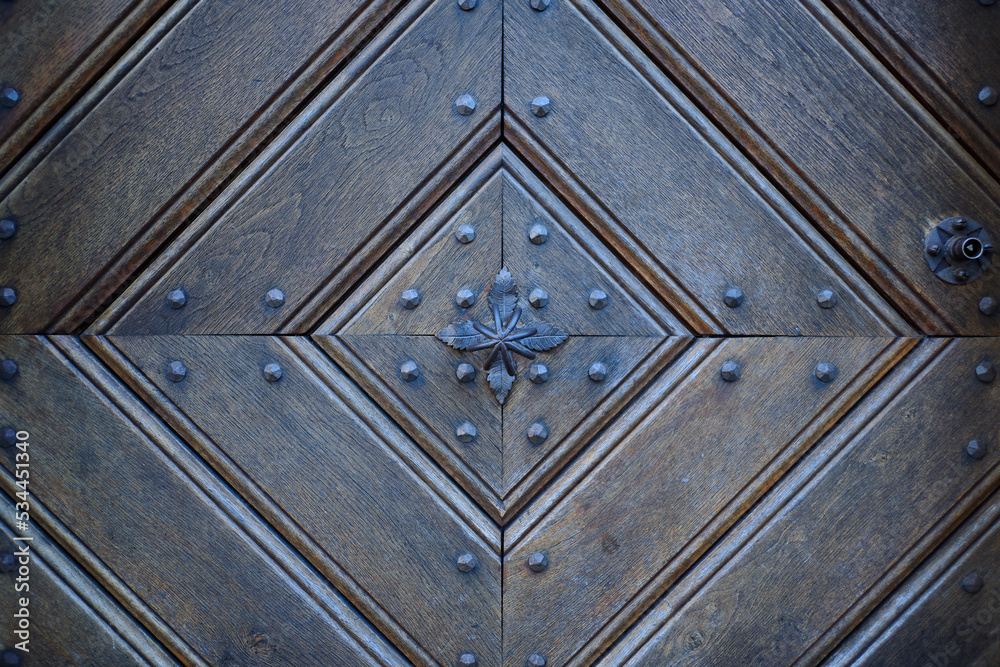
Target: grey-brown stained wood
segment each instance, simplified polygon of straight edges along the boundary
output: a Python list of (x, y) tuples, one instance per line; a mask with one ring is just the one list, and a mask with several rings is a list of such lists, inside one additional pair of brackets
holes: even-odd
[[(898, 317), (763, 179), (708, 122), (612, 25), (594, 26), (570, 1), (559, 1), (541, 13), (522, 2), (505, 11), (505, 109), (567, 169), (609, 212), (594, 223), (628, 253), (636, 243), (650, 254), (657, 267), (648, 269), (662, 297), (680, 313), (690, 308), (683, 303), (693, 298), (709, 320), (690, 324), (699, 331), (744, 334), (888, 335), (908, 329)], [(538, 118), (529, 111), (530, 101), (541, 94), (551, 99), (551, 112)], [(737, 309), (725, 306), (723, 299), (728, 289), (740, 288), (746, 299)], [(838, 295), (837, 307), (821, 309), (816, 296), (826, 289)], [(659, 274), (665, 269), (685, 290), (675, 295)], [(547, 160), (534, 158), (533, 165), (548, 172)]]
[[(446, 664), (465, 651), (474, 651), (482, 665), (499, 665), (500, 601), (500, 563), (495, 548), (449, 507), (443, 496), (457, 490), (433, 488), (295, 355), (276, 338), (253, 337), (114, 336), (111, 341), (216, 444), (220, 454), (237, 465), (269, 498), (314, 540), (362, 589), (437, 661)], [(166, 377), (166, 366), (178, 359), (188, 368), (184, 381), (174, 383)], [(474, 555), (479, 565), (469, 573), (459, 571), (455, 560), (465, 552)], [(266, 381), (262, 369), (274, 362), (284, 371), (278, 382)], [(324, 372), (342, 378), (331, 365)]]
[[(241, 185), (246, 193), (213, 220), (207, 232), (158, 280), (151, 284), (133, 309), (111, 330), (115, 333), (259, 333), (276, 331), (363, 245), (362, 271), (387, 249), (385, 244), (365, 245), (370, 238), (384, 235), (390, 243), (414, 223), (411, 218), (395, 219), (392, 214), (447, 162), (453, 153), (476, 149), (476, 132), (489, 123), (500, 103), (500, 1), (484, 2), (472, 12), (462, 11), (453, 0), (436, 0), (351, 86), (331, 84), (336, 97), (318, 120), (253, 185)], [(188, 305), (175, 311), (166, 304), (167, 292), (180, 288), (188, 294)], [(454, 101), (464, 93), (474, 96), (477, 106), (470, 116), (459, 115)], [(279, 287), (286, 295), (284, 306), (275, 309), (264, 305), (264, 293)], [(389, 219), (398, 227), (382, 229)]]
[[(607, 5), (674, 76), (678, 77), (779, 182), (859, 267), (926, 333), (994, 335), (1000, 330), (1000, 320), (980, 314), (976, 305), (984, 295), (1000, 293), (1000, 274), (994, 270), (968, 285), (955, 286), (940, 281), (929, 271), (920, 245), (928, 231), (941, 220), (958, 215), (982, 221), (995, 231), (1000, 215), (1000, 187), (977, 164), (817, 0), (790, 3), (779, 0), (708, 0), (694, 4), (655, 0), (638, 6), (626, 0), (608, 0)], [(954, 3), (939, 5), (946, 12)]]
[[(648, 585), (694, 537), (722, 514), (725, 527), (770, 484), (767, 475), (757, 476), (775, 460), (801, 455), (801, 433), (831, 418), (819, 416), (890, 343), (888, 339), (790, 338), (726, 340), (625, 437), (587, 477), (518, 540), (504, 558), (504, 664), (520, 666), (530, 653), (539, 652), (558, 665), (566, 663), (637, 595), (645, 606), (652, 602)], [(830, 383), (821, 382), (812, 374), (816, 364), (823, 361), (835, 364), (839, 375)], [(732, 359), (742, 367), (741, 379), (729, 383), (721, 377), (721, 366)], [(540, 573), (530, 570), (525, 561), (535, 551), (548, 555), (549, 568)], [(734, 502), (749, 487), (749, 496)]]
[(871, 598), (901, 574), (895, 567), (910, 567), (1000, 482), (1000, 451), (993, 447), (977, 460), (966, 454), (966, 444), (973, 439), (994, 443), (1000, 434), (993, 418), (1000, 395), (1000, 386), (978, 380), (974, 370), (982, 361), (1000, 356), (996, 339), (961, 339), (951, 342), (868, 423), (861, 424), (849, 442), (736, 553), (726, 557), (716, 575), (682, 605), (664, 614), (668, 621), (628, 664), (746, 664), (755, 659), (778, 665), (819, 660), (839, 635), (854, 626), (877, 599)]
[[(186, 642), (189, 650), (206, 664), (247, 661), (254, 656), (300, 664), (379, 664), (323, 607), (317, 590), (306, 591), (290, 576), (294, 563), (279, 563), (260, 546), (269, 539), (267, 529), (258, 526), (259, 535), (250, 535), (234, 521), (241, 503), (230, 497), (224, 507), (209, 498), (205, 480), (193, 481), (191, 474), (205, 474), (178, 466), (177, 443), (164, 433), (165, 441), (155, 442), (145, 433), (146, 410), (123, 413), (114, 401), (123, 388), (107, 377), (98, 388), (50, 344), (36, 337), (0, 337), (0, 357), (18, 361), (18, 375), (0, 385), (6, 419), (17, 428), (30, 431), (34, 464), (31, 468), (31, 495), (62, 522), (85, 534), (86, 546)], [(10, 474), (14, 460), (4, 457), (3, 465)]]

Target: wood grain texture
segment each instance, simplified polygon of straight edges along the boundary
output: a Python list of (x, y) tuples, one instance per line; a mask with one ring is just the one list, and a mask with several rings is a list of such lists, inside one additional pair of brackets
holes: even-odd
[[(665, 585), (659, 581), (650, 592), (648, 585), (720, 512), (729, 515), (722, 525), (730, 525), (770, 484), (772, 472), (760, 475), (776, 458), (786, 458), (785, 469), (803, 450), (802, 434), (829, 422), (831, 415), (820, 416), (889, 343), (886, 339), (785, 338), (724, 340), (650, 415), (643, 419), (591, 473), (511, 548), (504, 557), (505, 662), (515, 666), (536, 650), (559, 664), (590, 661), (597, 656), (576, 653), (639, 594), (640, 612)], [(831, 384), (823, 384), (810, 374), (817, 361), (833, 362), (841, 373)], [(743, 365), (742, 379), (732, 384), (721, 380), (718, 367), (731, 358)], [(545, 572), (535, 574), (525, 564), (528, 555), (537, 551), (546, 552), (551, 563)]]
[[(211, 478), (195, 481), (174, 459), (185, 459), (174, 442), (156, 443), (146, 434), (148, 414), (142, 407), (126, 415), (114, 403), (123, 389), (106, 375), (98, 388), (51, 345), (39, 338), (3, 337), (0, 341), (0, 355), (20, 361), (17, 378), (0, 385), (11, 421), (32, 432), (34, 452), (46, 463), (32, 468), (35, 500), (77, 530), (87, 526), (86, 546), (179, 634), (201, 660), (210, 663), (251, 659), (287, 660), (303, 664), (378, 664), (382, 661), (350, 636), (319, 602), (316, 591), (307, 591), (290, 576), (297, 566), (291, 561), (279, 562), (261, 547), (269, 541), (268, 529), (258, 522), (252, 536), (231, 517), (240, 512), (237, 499), (230, 497), (224, 505), (216, 504)], [(94, 360), (71, 341), (65, 342), (78, 355)], [(100, 367), (92, 373), (106, 374)]]
[(711, 0), (694, 4), (656, 1), (638, 6), (625, 0), (606, 0), (609, 10), (708, 108), (821, 227), (912, 321), (927, 333), (996, 334), (998, 321), (979, 314), (977, 304), (982, 295), (1000, 291), (1000, 275), (996, 272), (963, 287), (945, 284), (930, 273), (922, 255), (922, 240), (935, 223), (956, 214), (993, 222), (1000, 213), (1000, 187), (818, 1), (788, 2)]
[[(498, 554), (463, 521), (429, 485), (277, 339), (254, 337), (115, 336), (110, 339), (162, 392), (186, 414), (302, 528), (442, 665), (468, 649), (474, 651), (482, 664), (499, 664), (500, 579)], [(184, 382), (172, 383), (165, 377), (165, 365), (174, 359), (182, 359), (189, 370)], [(473, 553), (480, 563), (472, 573), (458, 571), (455, 560), (463, 553)], [(279, 383), (266, 382), (260, 369), (274, 361), (285, 371)]]
[[(891, 309), (869, 289), (855, 290), (860, 282), (852, 271), (791, 207), (609, 21), (596, 26), (571, 2), (558, 2), (542, 13), (520, 4), (505, 13), (505, 106), (611, 213), (614, 219), (602, 221), (602, 230), (613, 236), (625, 235), (648, 250), (660, 266), (683, 286), (726, 332), (738, 334), (886, 335), (905, 329)], [(542, 119), (531, 116), (527, 103), (542, 93), (552, 99), (552, 111)], [(839, 294), (839, 306), (824, 310), (816, 303), (816, 294), (827, 288)], [(724, 306), (723, 295), (736, 286), (747, 295), (743, 305), (735, 309)], [(581, 1), (589, 13), (597, 10)]]
[[(965, 339), (952, 342), (891, 398), (886, 407), (859, 424), (847, 443), (794, 496), (784, 499), (769, 520), (747, 536), (745, 544), (693, 597), (669, 612), (660, 630), (627, 664), (743, 664), (755, 660), (773, 663), (818, 662), (880, 599), (1000, 484), (1000, 452), (992, 451), (978, 461), (967, 456), (963, 446), (972, 438), (995, 441), (998, 427), (988, 416), (996, 411), (998, 387), (978, 381), (972, 371), (984, 358), (995, 358), (1000, 351), (995, 339)], [(851, 420), (845, 420), (844, 428), (852, 429)], [(940, 408), (928, 411), (929, 402)]]
[[(389, 217), (459, 148), (490, 120), (499, 103), (500, 2), (487, 2), (466, 13), (453, 2), (441, 0), (431, 4), (384, 54), (327, 108), (320, 119), (242, 197), (235, 201), (113, 329), (113, 333), (193, 333), (224, 332), (257, 333), (275, 331), (363, 244), (379, 231)], [(470, 117), (457, 114), (452, 103), (463, 93), (473, 94), (479, 105)], [(184, 310), (171, 310), (164, 300), (167, 292), (180, 286), (190, 300)], [(286, 292), (286, 304), (278, 309), (267, 308), (262, 295), (275, 286)], [(384, 253), (386, 247), (375, 247), (369, 252)], [(410, 141), (392, 140), (405, 134)], [(398, 224), (413, 224), (405, 218)]]

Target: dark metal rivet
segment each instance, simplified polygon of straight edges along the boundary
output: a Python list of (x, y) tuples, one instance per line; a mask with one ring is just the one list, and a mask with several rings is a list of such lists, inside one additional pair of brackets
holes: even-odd
[(531, 227), (528, 233), (529, 239), (533, 244), (538, 245), (544, 244), (548, 239), (548, 229), (543, 225), (539, 223)]
[(16, 232), (17, 228), (16, 221), (12, 219), (2, 219), (0, 222), (0, 239), (10, 239)]
[(407, 382), (411, 382), (417, 379), (420, 375), (420, 371), (416, 363), (412, 360), (408, 360), (402, 364), (400, 368), (400, 375), (403, 380)]
[(535, 308), (541, 308), (547, 305), (549, 301), (549, 294), (546, 290), (539, 288), (535, 288), (529, 295), (528, 299), (531, 306)]
[(475, 655), (471, 653), (464, 653), (460, 655), (457, 663), (459, 667), (474, 667), (478, 664)]
[(17, 300), (17, 293), (15, 289), (11, 287), (0, 287), (0, 306), (9, 307), (13, 306)]
[(183, 308), (187, 302), (187, 297), (185, 292), (181, 289), (176, 289), (168, 292), (166, 299), (167, 303), (171, 309), (177, 310)]
[(476, 101), (470, 94), (462, 94), (455, 102), (455, 109), (458, 114), (464, 116), (468, 116), (472, 114), (476, 108)]
[(963, 230), (967, 228), (968, 223), (966, 219), (958, 217), (952, 221), (951, 226), (954, 230)]
[(470, 11), (475, 8), (477, 4), (477, 0), (458, 0), (458, 4), (460, 8), (466, 11)]
[[(533, 115), (540, 118), (545, 116), (550, 112), (551, 106), (551, 100), (545, 96), (538, 96), (533, 99), (530, 104), (530, 110)], [(545, 0), (544, 5), (539, 11), (543, 11), (548, 5), (548, 0)], [(536, 0), (532, 0), (533, 3)]]
[(987, 361), (988, 362), (983, 362), (978, 365), (975, 370), (976, 376), (980, 381), (987, 383), (992, 382), (996, 376), (996, 372), (993, 364)]
[(173, 361), (168, 364), (166, 374), (168, 379), (176, 383), (185, 379), (187, 372), (185, 365), (180, 361)]
[(976, 460), (981, 459), (986, 455), (986, 446), (978, 441), (976, 440), (971, 440), (966, 446), (965, 450), (969, 457)]
[(409, 289), (402, 292), (400, 296), (399, 303), (405, 309), (411, 310), (417, 307), (421, 301), (421, 297), (419, 293), (416, 289)]
[(589, 301), (590, 307), (596, 310), (600, 310), (606, 306), (608, 302), (608, 295), (603, 291), (599, 289), (593, 289), (589, 295)]
[(18, 365), (11, 359), (3, 359), (0, 363), (0, 379), (5, 380), (11, 380), (18, 374)]
[(18, 558), (11, 552), (0, 553), (0, 572), (8, 573), (14, 571), (18, 563)]
[(726, 306), (730, 308), (738, 308), (744, 301), (744, 294), (739, 288), (732, 288), (727, 291), (723, 299)]
[(937, 244), (932, 244), (928, 246), (926, 251), (929, 256), (935, 257), (939, 255), (941, 251), (941, 247)]
[(589, 377), (592, 381), (597, 382), (604, 380), (607, 375), (607, 368), (605, 364), (600, 362), (596, 362), (589, 367), (588, 374)]
[(263, 375), (266, 380), (271, 383), (279, 381), (283, 376), (283, 370), (277, 363), (268, 363), (263, 369)]
[(470, 421), (465, 421), (456, 428), (456, 436), (459, 441), (463, 443), (468, 443), (473, 441), (476, 437), (478, 433), (477, 428)]
[(4, 448), (9, 448), (14, 446), (18, 442), (17, 433), (15, 429), (11, 427), (4, 427), (0, 433), (0, 444)]
[(830, 290), (824, 290), (817, 294), (816, 300), (819, 306), (825, 309), (831, 309), (838, 303), (838, 299), (835, 293)]
[(978, 99), (980, 103), (986, 106), (991, 106), (995, 105), (1000, 97), (997, 90), (989, 86), (983, 86), (978, 93)]
[(0, 93), (0, 105), (9, 108), (14, 106), (19, 100), (19, 94), (17, 90), (11, 87), (4, 87)]
[(7, 667), (20, 667), (22, 664), (22, 655), (16, 650), (12, 648), (7, 648), (0, 655), (0, 665)]
[(264, 299), (266, 306), (273, 308), (277, 308), (281, 306), (285, 303), (285, 295), (282, 290), (275, 288), (267, 292)]
[(970, 277), (970, 273), (965, 269), (959, 269), (954, 272), (954, 276), (956, 280), (960, 282), (964, 282), (968, 281)]
[(816, 367), (814, 371), (814, 375), (819, 382), (828, 383), (835, 379), (838, 373), (836, 366), (827, 362), (820, 362)]
[(977, 572), (971, 572), (964, 577), (961, 582), (961, 586), (967, 593), (974, 594), (979, 592), (983, 587), (984, 581), (982, 576)]
[(534, 572), (542, 572), (548, 567), (549, 561), (547, 555), (541, 552), (537, 552), (530, 555), (527, 560), (528, 567)]
[(542, 444), (547, 438), (550, 432), (544, 424), (536, 422), (529, 427), (527, 431), (527, 438), (530, 443), (536, 445)]
[(544, 384), (549, 378), (549, 370), (545, 364), (541, 363), (532, 363), (529, 367), (528, 376), (531, 381), (536, 384)]
[(981, 299), (978, 305), (980, 312), (988, 316), (994, 315), (998, 309), (998, 302), (996, 298), (990, 296), (986, 296)]
[(545, 667), (546, 663), (545, 659), (542, 655), (538, 654), (531, 654), (528, 658), (526, 663), (528, 667)]
[(473, 365), (466, 363), (461, 363), (456, 370), (456, 376), (459, 382), (466, 383), (473, 381), (475, 379), (477, 371)]
[(723, 364), (720, 371), (720, 375), (723, 380), (727, 382), (734, 382), (740, 379), (742, 370), (740, 365), (731, 359)]
[(478, 561), (474, 555), (466, 553), (459, 556), (456, 563), (459, 570), (466, 573), (473, 571), (478, 566)]
[(468, 308), (475, 304), (476, 300), (476, 296), (470, 289), (461, 289), (456, 293), (455, 300), (456, 305), (462, 308)]
[(455, 236), (458, 241), (465, 244), (471, 243), (476, 237), (476, 232), (474, 228), (468, 225), (463, 224), (458, 227), (455, 232)]

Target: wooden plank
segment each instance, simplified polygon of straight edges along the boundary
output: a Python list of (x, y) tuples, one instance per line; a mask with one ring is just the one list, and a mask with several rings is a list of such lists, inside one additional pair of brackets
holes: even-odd
[[(354, 47), (394, 4), (354, 1), (333, 6), (313, 0), (297, 0), (275, 16), (265, 6), (240, 0), (222, 2), (198, 2), (179, 18), (172, 13), (163, 20), (178, 21), (156, 45), (142, 44), (145, 55), (126, 57), (131, 67), (126, 74), (113, 68), (105, 78), (114, 84), (99, 83), (100, 94), (83, 104), (90, 110), (81, 117), (73, 117), (52, 130), (60, 138), (31, 153), (0, 184), (1, 208), (21, 225), (15, 237), (3, 243), (0, 283), (18, 289), (18, 303), (0, 315), (0, 331), (34, 331), (81, 322), (204, 200)], [(235, 43), (254, 44), (254, 48), (232, 48)]]
[[(394, 212), (457, 151), (476, 145), (477, 131), (490, 124), (499, 105), (500, 2), (485, 2), (469, 13), (450, 0), (437, 0), (363, 73), (349, 86), (331, 84), (336, 94), (311, 128), (270, 165), (265, 177), (248, 186), (245, 193), (211, 221), (211, 226), (146, 292), (131, 311), (111, 330), (115, 333), (260, 333), (278, 330), (361, 246), (365, 246), (359, 274), (387, 249), (385, 245), (367, 246), (369, 238), (386, 232), (391, 240), (413, 224), (412, 218), (395, 219)], [(453, 101), (468, 92), (479, 104), (470, 116), (458, 115)], [(178, 311), (168, 307), (165, 294), (179, 287), (188, 294), (188, 304)], [(279, 309), (265, 306), (264, 294), (272, 288), (281, 288), (287, 300)], [(387, 219), (402, 227), (383, 231)]]
[[(625, 615), (641, 613), (670, 582), (656, 579), (697, 535), (701, 552), (726, 528), (844, 411), (856, 395), (851, 383), (891, 344), (888, 339), (725, 339), (668, 396), (657, 396), (656, 406), (579, 484), (529, 530), (520, 532), (504, 559), (505, 664), (521, 664), (530, 653), (539, 652), (557, 664), (594, 659), (597, 646), (578, 656), (578, 651), (611, 620), (623, 630), (628, 624), (616, 616), (632, 605)], [(835, 364), (840, 374), (830, 383), (819, 382), (811, 373), (820, 360)], [(730, 359), (742, 365), (742, 377), (732, 384), (720, 378), (720, 367)], [(550, 563), (546, 571), (536, 574), (525, 565), (529, 554), (546, 552)]]
[[(110, 340), (175, 404), (268, 496), (439, 663), (449, 663), (465, 650), (474, 652), (482, 665), (499, 664), (500, 602), (500, 564), (495, 545), (486, 542), (441, 496), (457, 489), (434, 489), (278, 339), (257, 337), (114, 336)], [(189, 369), (182, 383), (166, 379), (165, 365), (178, 358)], [(473, 553), (480, 564), (467, 574), (456, 567), (456, 560), (463, 553)], [(266, 382), (261, 371), (267, 363), (278, 363), (284, 371), (279, 382)], [(329, 364), (326, 373), (343, 377)]]
[[(505, 107), (610, 213), (610, 219), (599, 221), (600, 229), (622, 245), (639, 244), (691, 297), (678, 293), (665, 298), (672, 302), (693, 298), (725, 332), (740, 334), (886, 335), (907, 330), (892, 311), (752, 166), (608, 20), (595, 25), (597, 10), (583, 0), (579, 3), (561, 2), (541, 13), (521, 4), (505, 13)], [(550, 97), (552, 111), (542, 119), (534, 117), (528, 104), (537, 94)], [(742, 290), (746, 300), (738, 308), (726, 307), (722, 297), (734, 287)], [(818, 293), (832, 289), (839, 297), (838, 306), (824, 310), (817, 302)], [(661, 279), (657, 286), (662, 295), (668, 288)]]
[(1000, 215), (1000, 186), (942, 128), (818, 0), (804, 2), (712, 0), (695, 4), (659, 0), (639, 6), (626, 0), (606, 0), (611, 11), (641, 42), (730, 132), (848, 255), (924, 332), (942, 334), (996, 335), (998, 322), (979, 313), (977, 305), (983, 295), (1000, 293), (1000, 275), (995, 271), (967, 285), (953, 286), (938, 280), (928, 269), (919, 245), (932, 226), (956, 214), (990, 223)]
[[(304, 664), (314, 661), (335, 664), (402, 664), (372, 631), (354, 626), (350, 632), (330, 611), (342, 605), (315, 583), (286, 548), (275, 542), (267, 525), (246, 513), (240, 501), (228, 491), (73, 339), (59, 342), (74, 357), (73, 363), (42, 338), (1, 337), (0, 356), (17, 360), (20, 368), (14, 379), (0, 384), (9, 420), (31, 433), (33, 452), (43, 464), (31, 467), (31, 489), (42, 517), (51, 512), (75, 529), (86, 526), (86, 547), (182, 637), (198, 664), (277, 657)], [(5, 459), (3, 465), (10, 473), (12, 462)], [(82, 363), (89, 377), (77, 370)]]
[[(977, 461), (966, 454), (965, 444), (976, 437), (991, 441), (997, 432), (991, 418), (998, 400), (997, 385), (980, 382), (973, 371), (979, 362), (1000, 355), (996, 339), (960, 339), (949, 344), (881, 409), (855, 424), (846, 419), (847, 442), (791, 497), (782, 494), (772, 515), (753, 532), (739, 531), (743, 548), (728, 552), (714, 565), (715, 573), (688, 600), (675, 601), (670, 611), (661, 615), (662, 628), (630, 658), (627, 664), (744, 664), (754, 659), (784, 664), (817, 662), (840, 640), (921, 560), (1000, 484), (1000, 452), (993, 451)], [(841, 437), (839, 428), (829, 436), (836, 441)]]

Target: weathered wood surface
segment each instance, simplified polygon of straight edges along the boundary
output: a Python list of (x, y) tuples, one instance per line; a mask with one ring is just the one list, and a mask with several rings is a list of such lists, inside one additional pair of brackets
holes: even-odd
[[(443, 495), (459, 493), (455, 487), (433, 488), (297, 357), (279, 339), (258, 337), (113, 336), (111, 340), (215, 445), (265, 493), (254, 496), (268, 498), (298, 525), (387, 613), (440, 664), (451, 663), (461, 652), (474, 651), (482, 665), (499, 665), (500, 595), (499, 530), (492, 545), (452, 509)], [(181, 383), (166, 378), (166, 364), (180, 359), (189, 370)], [(278, 382), (266, 382), (261, 369), (268, 363), (279, 363), (284, 373)], [(461, 572), (455, 561), (463, 553), (472, 553), (480, 564), (471, 572)], [(343, 374), (327, 364), (326, 373), (342, 383)]]
[(992, 224), (1000, 218), (1000, 187), (940, 126), (817, 0), (790, 3), (779, 0), (708, 0), (694, 4), (656, 0), (640, 5), (624, 0), (607, 0), (607, 6), (660, 62), (675, 75), (780, 184), (873, 281), (889, 293), (902, 312), (928, 334), (996, 335), (1000, 321), (980, 314), (976, 306), (983, 294), (1000, 294), (1000, 273), (993, 271), (969, 285), (953, 286), (939, 280), (928, 270), (920, 245), (931, 226), (957, 214)]
[[(622, 624), (619, 614), (626, 607), (637, 604), (640, 613), (668, 583), (655, 580), (700, 532), (711, 527), (698, 541), (703, 549), (771, 484), (776, 459), (779, 471), (787, 468), (811, 441), (802, 434), (826, 429), (843, 407), (830, 409), (861, 372), (891, 344), (888, 339), (790, 338), (725, 340), (645, 418), (580, 483), (526, 533), (521, 531), (504, 558), (504, 664), (519, 665), (534, 651), (559, 664), (592, 660), (596, 646), (577, 654), (610, 620)], [(840, 374), (830, 383), (819, 382), (811, 373), (820, 360), (835, 364)], [(720, 377), (720, 366), (731, 358), (742, 365), (742, 378), (730, 384)], [(548, 554), (548, 570), (537, 574), (526, 566), (526, 558), (534, 551)]]
[(876, 402), (888, 401), (856, 424), (849, 418), (827, 438), (839, 442), (824, 465), (804, 479), (797, 493), (784, 497), (766, 520), (737, 530), (734, 536), (741, 548), (705, 558), (716, 567), (701, 587), (678, 599), (668, 596), (649, 613), (663, 626), (631, 656), (627, 664), (747, 664), (753, 660), (782, 664), (818, 662), (897, 583), (1000, 484), (1000, 453), (994, 447), (978, 460), (966, 455), (965, 446), (972, 438), (995, 442), (997, 432), (994, 420), (1000, 385), (978, 381), (973, 369), (985, 359), (1000, 357), (996, 339), (961, 339), (945, 344), (933, 343), (915, 373), (887, 396), (875, 395)]
[[(624, 253), (638, 243), (657, 265), (644, 269), (662, 296), (678, 312), (704, 313), (702, 320), (689, 323), (698, 332), (767, 335), (888, 335), (909, 330), (896, 314), (764, 179), (682, 94), (605, 18), (596, 26), (573, 3), (560, 0), (541, 13), (522, 2), (505, 11), (505, 110), (518, 120), (506, 126), (534, 136), (609, 213), (592, 222)], [(541, 94), (551, 99), (551, 112), (539, 119), (528, 110), (530, 101)], [(730, 288), (740, 288), (747, 298), (739, 308), (726, 307), (722, 298)], [(819, 307), (816, 294), (828, 289), (836, 293), (840, 303), (830, 310)], [(660, 276), (665, 271), (684, 289), (676, 294)], [(536, 158), (533, 165), (546, 172), (549, 160)], [(599, 13), (590, 3), (580, 3), (589, 14)]]
[[(73, 340), (62, 340), (63, 352), (38, 337), (1, 337), (0, 357), (18, 360), (20, 369), (14, 379), (0, 383), (7, 420), (31, 433), (31, 447), (38, 463), (31, 468), (31, 488), (36, 502), (77, 531), (85, 531), (86, 546), (187, 644), (180, 649), (202, 664), (278, 659), (299, 664), (400, 664), (400, 659), (369, 629), (355, 625), (350, 632), (329, 611), (330, 605), (348, 607), (313, 583), (306, 589), (296, 556), (278, 555), (284, 547), (273, 547), (270, 532), (258, 519), (246, 518), (240, 502), (226, 490), (155, 420)], [(13, 462), (5, 457), (2, 463), (9, 473)], [(79, 364), (85, 364), (89, 378), (80, 373)]]
[[(139, 301), (111, 331), (115, 333), (262, 333), (276, 331), (358, 252), (363, 256), (356, 270), (362, 273), (414, 222), (410, 217), (396, 218), (393, 213), (457, 153), (480, 151), (476, 133), (493, 122), (500, 102), (500, 2), (483, 2), (470, 12), (462, 11), (454, 1), (436, 0), (425, 10), (357, 80), (331, 84), (332, 99), (309, 130), (274, 161), (261, 179), (247, 186), (245, 193), (214, 218), (201, 221), (209, 229), (154, 283), (150, 283)], [(168, 292), (181, 287), (188, 295), (188, 305), (173, 311), (164, 300)], [(478, 104), (471, 116), (458, 115), (454, 103), (462, 94), (471, 94)], [(263, 294), (277, 286), (287, 297), (281, 308), (268, 308)], [(366, 244), (374, 236), (383, 240), (379, 245)]]

